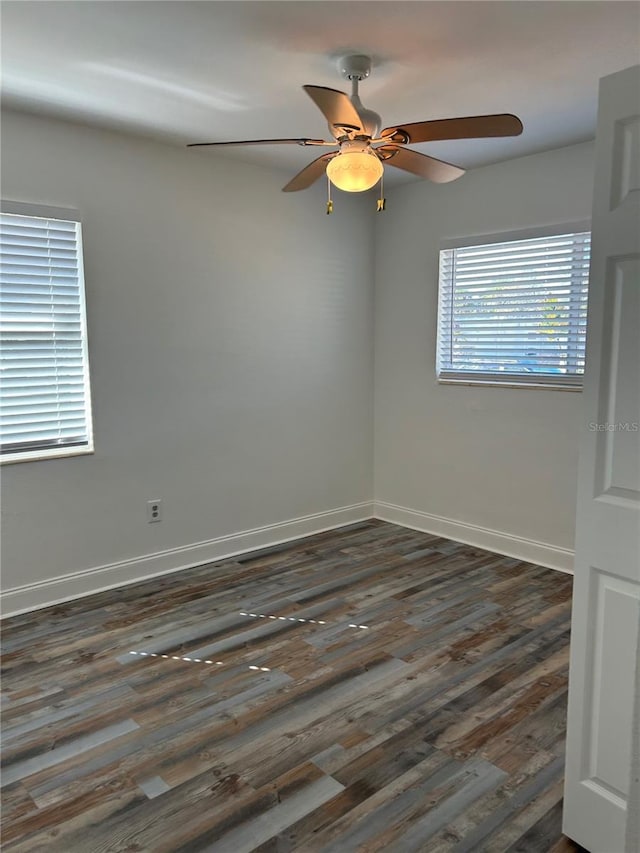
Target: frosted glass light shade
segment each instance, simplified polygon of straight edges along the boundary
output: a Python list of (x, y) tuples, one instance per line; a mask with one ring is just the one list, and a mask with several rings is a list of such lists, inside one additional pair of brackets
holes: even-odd
[(349, 192), (360, 192), (372, 188), (380, 179), (383, 173), (383, 165), (376, 155), (365, 151), (353, 151), (339, 154), (329, 161), (326, 170), (327, 175), (332, 184), (341, 190)]

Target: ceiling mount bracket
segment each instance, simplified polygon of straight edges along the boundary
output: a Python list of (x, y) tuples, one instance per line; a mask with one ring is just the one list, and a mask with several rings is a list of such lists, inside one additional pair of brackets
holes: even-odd
[(367, 78), (370, 74), (372, 69), (372, 61), (370, 57), (365, 55), (348, 55), (341, 58), (338, 62), (338, 67), (341, 74), (345, 79), (360, 81)]

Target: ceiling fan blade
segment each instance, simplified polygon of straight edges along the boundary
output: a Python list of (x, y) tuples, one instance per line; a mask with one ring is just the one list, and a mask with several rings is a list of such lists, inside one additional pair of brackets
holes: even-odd
[(292, 192), (305, 189), (310, 186), (325, 173), (327, 163), (339, 152), (324, 154), (313, 161), (304, 168), (283, 188), (283, 192)]
[(456, 139), (511, 136), (516, 136), (522, 134), (523, 126), (521, 121), (517, 116), (510, 114), (498, 114), (494, 115), (445, 119), (412, 123), (386, 128), (381, 132), (381, 137), (390, 139), (397, 143), (403, 144), (402, 136), (406, 136), (404, 144)]
[(239, 146), (273, 144), (295, 144), (303, 146), (317, 145), (322, 146), (335, 146), (335, 141), (331, 141), (303, 138), (287, 138), (283, 139), (265, 139), (257, 140), (235, 141), (196, 143), (187, 144), (187, 147), (235, 146)]
[(302, 87), (322, 112), (326, 118), (331, 128), (337, 128), (344, 127), (356, 130), (362, 130), (362, 121), (355, 108), (346, 94), (340, 91), (325, 87), (306, 85)]
[(384, 145), (377, 148), (376, 151), (385, 164), (389, 164), (437, 183), (445, 183), (461, 177), (466, 171), (459, 167), (409, 149), (395, 145)]

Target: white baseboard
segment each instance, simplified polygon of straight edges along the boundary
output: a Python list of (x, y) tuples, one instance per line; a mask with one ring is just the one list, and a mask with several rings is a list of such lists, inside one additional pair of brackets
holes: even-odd
[(544, 543), (434, 515), (381, 501), (359, 503), (197, 543), (93, 568), (2, 591), (0, 597), (2, 617), (8, 617), (193, 567), (234, 557), (247, 552), (288, 542), (300, 538), (369, 519), (373, 517), (409, 528), (433, 534), (567, 573), (572, 573), (574, 552)]
[(6, 590), (1, 593), (2, 615), (6, 617), (41, 608), (200, 565), (230, 558), (254, 550), (273, 546), (307, 536), (369, 519), (373, 516), (373, 502), (363, 502), (225, 536), (185, 546), (93, 568)]
[(566, 573), (573, 574), (574, 551), (497, 531), (381, 501), (375, 501), (374, 506), (374, 516), (379, 519), (410, 528), (440, 536), (514, 558), (551, 568)]

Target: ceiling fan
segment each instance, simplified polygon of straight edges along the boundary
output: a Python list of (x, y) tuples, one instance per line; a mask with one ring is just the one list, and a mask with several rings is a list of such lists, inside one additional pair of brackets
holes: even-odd
[[(371, 71), (371, 58), (363, 55), (350, 55), (342, 59), (339, 66), (343, 77), (351, 81), (352, 92), (350, 97), (344, 92), (320, 86), (304, 85), (304, 89), (327, 119), (332, 141), (304, 138), (266, 139), (224, 142), (192, 143), (188, 147), (286, 144), (338, 148), (320, 156), (304, 168), (282, 189), (286, 192), (300, 191), (310, 186), (326, 172), (331, 184), (344, 191), (359, 192), (372, 188), (382, 177), (385, 163), (438, 183), (449, 182), (465, 174), (462, 168), (407, 148), (408, 144), (457, 139), (516, 136), (522, 133), (523, 125), (516, 115), (502, 114), (424, 121), (392, 126), (380, 130), (382, 122), (378, 114), (362, 105), (358, 92), (359, 82), (368, 77)], [(384, 200), (380, 199), (378, 210), (384, 209)]]

